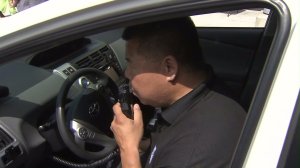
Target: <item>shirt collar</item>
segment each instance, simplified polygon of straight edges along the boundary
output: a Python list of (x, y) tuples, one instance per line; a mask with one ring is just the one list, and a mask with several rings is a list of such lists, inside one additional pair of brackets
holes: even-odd
[(190, 92), (179, 99), (169, 107), (165, 109), (161, 112), (161, 116), (168, 124), (172, 124), (178, 116), (186, 111), (194, 100), (200, 95), (205, 88), (205, 84), (201, 83), (203, 84), (201, 84), (195, 88)]

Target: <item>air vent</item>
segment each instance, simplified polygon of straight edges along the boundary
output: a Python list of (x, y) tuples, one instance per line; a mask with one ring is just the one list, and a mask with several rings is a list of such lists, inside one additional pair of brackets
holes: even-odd
[(91, 59), (88, 57), (86, 57), (82, 59), (77, 62), (76, 63), (79, 68), (89, 67), (91, 63)]
[(13, 142), (13, 138), (11, 137), (0, 127), (0, 151), (6, 147)]
[(110, 49), (106, 46), (100, 49), (101, 54), (102, 53), (108, 51)]
[(101, 62), (105, 59), (104, 58), (99, 51), (97, 51), (88, 56), (76, 62), (76, 63), (79, 68), (83, 68), (90, 67), (96, 68), (98, 69), (103, 66), (104, 63)]

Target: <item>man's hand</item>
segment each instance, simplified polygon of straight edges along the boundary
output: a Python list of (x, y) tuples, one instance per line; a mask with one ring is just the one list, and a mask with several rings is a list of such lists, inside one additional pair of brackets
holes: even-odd
[(115, 115), (113, 120), (111, 124), (111, 129), (114, 134), (117, 143), (120, 149), (122, 165), (123, 168), (140, 168), (141, 166), (140, 162), (139, 149), (139, 145), (143, 135), (143, 124), (142, 113), (138, 104), (135, 104), (133, 107), (134, 119), (132, 120), (126, 117), (121, 110), (120, 103), (116, 103), (113, 107), (114, 113)]

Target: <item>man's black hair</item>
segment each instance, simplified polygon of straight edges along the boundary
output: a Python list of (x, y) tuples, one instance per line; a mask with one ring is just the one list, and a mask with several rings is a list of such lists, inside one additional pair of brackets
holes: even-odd
[(158, 58), (170, 55), (174, 56), (179, 63), (188, 69), (193, 70), (203, 70), (204, 66), (200, 45), (198, 40), (198, 36), (197, 31), (193, 22), (189, 17), (181, 17), (183, 18), (178, 18), (154, 22), (131, 26), (126, 28), (123, 33), (123, 39), (126, 40), (137, 39), (139, 44), (138, 48), (138, 52), (149, 57), (154, 58)]

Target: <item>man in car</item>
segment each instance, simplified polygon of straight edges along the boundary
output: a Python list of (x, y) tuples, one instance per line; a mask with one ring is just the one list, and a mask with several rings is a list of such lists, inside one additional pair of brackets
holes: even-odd
[[(129, 79), (134, 95), (138, 97), (143, 104), (150, 105), (154, 107), (159, 107), (163, 110), (157, 114), (157, 121), (155, 129), (151, 134), (151, 140), (150, 153), (144, 167), (176, 167), (180, 168), (187, 167), (225, 167), (229, 166), (230, 160), (235, 149), (244, 121), (246, 113), (239, 104), (229, 98), (210, 90), (206, 85), (208, 78), (207, 67), (202, 58), (201, 51), (196, 30), (193, 23), (189, 17), (180, 18), (143, 24), (129, 27), (124, 30), (123, 37), (126, 42), (126, 53), (127, 67), (124, 75)], [(142, 167), (139, 150), (139, 146), (143, 133), (143, 127), (142, 112), (138, 104), (133, 104), (134, 120), (129, 119), (122, 113), (119, 102), (113, 108), (115, 115), (113, 122), (111, 124), (111, 129), (119, 146), (122, 166), (124, 168), (135, 168)]]

